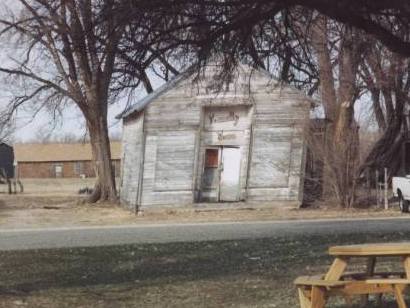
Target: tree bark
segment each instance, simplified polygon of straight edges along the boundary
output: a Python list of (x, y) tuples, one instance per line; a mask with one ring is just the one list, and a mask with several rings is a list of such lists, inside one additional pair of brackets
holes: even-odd
[[(378, 121), (379, 127), (383, 134), (370, 151), (360, 169), (360, 175), (369, 170), (374, 171), (384, 168), (388, 168), (389, 177), (397, 174), (400, 170), (402, 161), (400, 156), (402, 144), (407, 137), (403, 133), (408, 131), (406, 120), (404, 118), (404, 114), (409, 101), (410, 80), (408, 75), (409, 61), (396, 54), (387, 51), (376, 44), (371, 46), (372, 52), (367, 55), (366, 61), (373, 74), (370, 74), (370, 70), (364, 65), (363, 69), (365, 76), (365, 80), (372, 95), (373, 104)], [(383, 97), (385, 108), (381, 110), (381, 97)], [(384, 125), (380, 125), (379, 117), (384, 119)], [(381, 112), (380, 116), (377, 114)]]
[(317, 56), (318, 60), (321, 99), (323, 103), (325, 118), (331, 122), (335, 121), (337, 109), (336, 106), (337, 100), (335, 88), (332, 64), (329, 47), (328, 46), (327, 21), (325, 17), (320, 16), (315, 22), (311, 35), (312, 44)]
[(354, 32), (350, 29), (344, 29), (340, 34), (340, 44), (337, 55), (337, 63), (338, 73), (334, 73), (331, 50), (329, 44), (328, 24), (325, 17), (317, 17), (311, 35), (312, 46), (316, 52), (319, 70), (321, 96), (323, 104), (325, 117), (331, 124), (327, 126), (323, 153), (324, 167), (324, 193), (335, 195), (342, 207), (351, 207), (355, 198), (355, 191), (357, 160), (358, 134), (354, 116), (354, 104), (356, 100), (356, 77), (360, 56), (359, 44), (354, 39)]
[(111, 152), (108, 131), (107, 118), (101, 114), (93, 117), (87, 121), (89, 132), (95, 171), (97, 179), (92, 195), (89, 198), (89, 202), (93, 203), (97, 201), (117, 201), (117, 198), (115, 182), (115, 178), (111, 161)]
[(340, 103), (338, 115), (334, 131), (333, 156), (334, 164), (334, 168), (338, 169), (336, 173), (338, 176), (336, 180), (338, 184), (339, 198), (343, 207), (351, 207), (355, 200), (355, 187), (358, 152), (358, 147), (359, 141), (357, 127), (354, 118), (354, 100), (352, 100)]
[(381, 105), (380, 96), (380, 92), (377, 90), (369, 90), (371, 91), (372, 105), (375, 116), (378, 126), (381, 131), (385, 131), (386, 129), (386, 123), (385, 119)]
[(367, 169), (376, 170), (382, 168), (389, 168), (389, 177), (397, 173), (400, 167), (401, 159), (398, 159), (398, 153), (400, 153), (401, 147), (404, 140), (404, 137), (402, 132), (404, 123), (403, 118), (404, 105), (408, 101), (398, 95), (396, 101), (395, 115), (388, 123), (386, 128), (381, 137), (372, 148), (366, 159), (364, 164), (360, 168), (360, 173), (363, 173)]

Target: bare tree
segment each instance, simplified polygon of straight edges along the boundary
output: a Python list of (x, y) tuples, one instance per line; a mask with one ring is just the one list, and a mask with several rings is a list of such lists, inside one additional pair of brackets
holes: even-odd
[(409, 110), (410, 96), (410, 59), (390, 51), (376, 41), (369, 41), (370, 47), (361, 68), (362, 78), (371, 97), (373, 110), (381, 135), (379, 139), (372, 148), (365, 162), (360, 169), (363, 173), (366, 169), (375, 170), (385, 168), (389, 168), (389, 176), (395, 175), (398, 171), (402, 162), (399, 153), (403, 142), (406, 137), (405, 133), (409, 131), (407, 114)]
[(3, 121), (0, 118), (0, 143), (12, 143), (14, 139), (15, 125), (13, 120), (8, 119)]
[(84, 116), (91, 144), (97, 179), (94, 191), (89, 200), (93, 202), (100, 200), (116, 200), (115, 180), (110, 160), (110, 150), (107, 121), (108, 105), (122, 95), (131, 94), (142, 85), (148, 93), (154, 90), (146, 72), (157, 63), (157, 68), (164, 66), (161, 74), (164, 79), (169, 78), (169, 71), (174, 68), (168, 63), (166, 52), (154, 48), (163, 47), (157, 33), (165, 26), (154, 21), (154, 17), (149, 14), (150, 5), (139, 7), (133, 6), (131, 1), (106, 0), (102, 1), (84, 0), (68, 0), (52, 1), (34, 0), (30, 1), (19, 0), (14, 2), (14, 8), (5, 6), (0, 22), (1, 28), (0, 37), (11, 50), (9, 60), (0, 66), (0, 72), (6, 74), (19, 91), (3, 113), (3, 120), (9, 119), (22, 105), (31, 104), (36, 111), (46, 107), (53, 112), (64, 109), (66, 105), (72, 103), (76, 104)]
[(77, 105), (84, 115), (91, 142), (97, 177), (98, 177), (94, 192), (89, 201), (106, 200), (116, 200), (116, 191), (112, 168), (110, 161), (110, 152), (107, 123), (107, 113), (110, 96), (110, 89), (112, 77), (114, 73), (117, 55), (117, 46), (124, 25), (115, 11), (119, 9), (117, 1), (109, 0), (101, 2), (89, 1), (31, 1), (19, 0), (19, 8), (15, 14), (11, 13), (0, 20), (2, 27), (1, 35), (3, 39), (14, 39), (20, 46), (24, 46), (19, 58), (13, 60), (12, 65), (0, 67), (0, 71), (9, 75), (20, 81), (22, 88), (22, 94), (15, 97), (10, 106), (9, 115), (20, 106), (30, 101), (41, 100), (43, 104), (52, 104), (57, 105), (62, 103), (73, 102)]
[[(312, 12), (318, 12), (322, 15), (341, 23), (362, 30), (371, 35), (390, 49), (395, 52), (406, 56), (410, 56), (410, 42), (408, 38), (400, 35), (403, 30), (409, 31), (410, 19), (410, 9), (406, 1), (396, 0), (389, 1), (381, 0), (368, 1), (364, 0), (340, 0), (336, 2), (327, 0), (244, 0), (222, 1), (203, 0), (199, 5), (198, 1), (186, 0), (175, 1), (171, 0), (162, 0), (160, 1), (152, 1), (152, 6), (158, 6), (170, 8), (181, 16), (189, 19), (189, 26), (190, 30), (197, 28), (197, 33), (201, 38), (202, 51), (206, 53), (214, 49), (218, 42), (227, 37), (238, 37), (242, 34), (250, 33), (259, 25), (273, 22), (276, 18), (280, 18), (284, 11), (299, 8), (303, 8)], [(225, 49), (238, 49), (245, 50), (250, 47), (246, 34), (241, 40), (225, 41)], [(140, 4), (145, 1), (134, 1), (136, 5)]]
[(358, 163), (358, 127), (354, 114), (354, 106), (359, 96), (357, 75), (358, 70), (365, 47), (363, 34), (350, 27), (341, 26), (333, 22), (328, 22), (327, 18), (318, 15), (311, 30), (311, 42), (317, 58), (320, 78), (320, 91), (326, 119), (329, 123), (325, 138), (323, 157), (325, 167), (325, 182), (334, 183), (333, 190), (341, 205), (348, 207), (352, 206), (354, 202)]

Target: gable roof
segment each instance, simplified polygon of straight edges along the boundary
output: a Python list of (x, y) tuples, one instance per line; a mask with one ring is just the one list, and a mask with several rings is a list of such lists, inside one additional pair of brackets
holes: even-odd
[[(15, 161), (20, 162), (51, 162), (74, 161), (88, 161), (92, 160), (91, 143), (48, 143), (44, 144), (38, 143), (21, 143), (19, 144), (14, 144)], [(117, 160), (121, 158), (121, 142), (111, 142), (110, 146), (112, 159), (116, 159)]]
[(183, 80), (191, 74), (193, 70), (189, 69), (184, 72), (172, 78), (167, 82), (162, 85), (154, 91), (132, 105), (121, 113), (116, 116), (116, 119), (124, 118), (136, 112), (142, 111), (148, 104), (160, 95), (165, 92), (177, 85), (179, 81)]
[[(121, 113), (116, 116), (116, 119), (121, 119), (125, 118), (129, 116), (135, 112), (139, 112), (145, 109), (145, 107), (149, 104), (159, 96), (164, 93), (171, 89), (181, 81), (189, 77), (194, 71), (195, 67), (191, 65), (187, 70), (180, 74), (172, 78), (167, 82), (143, 98), (132, 105)], [(300, 90), (293, 86), (289, 84), (285, 84), (276, 79), (270, 72), (266, 70), (261, 68), (255, 69), (271, 80), (274, 80), (282, 86), (285, 86), (291, 89), (299, 92), (306, 97), (306, 100), (310, 102), (314, 106), (317, 102), (313, 98), (309, 97)], [(249, 65), (243, 64), (241, 66), (247, 66)]]

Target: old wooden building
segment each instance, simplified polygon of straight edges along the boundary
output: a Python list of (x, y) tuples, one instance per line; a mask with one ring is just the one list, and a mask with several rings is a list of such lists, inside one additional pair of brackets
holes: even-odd
[[(92, 160), (91, 147), (89, 143), (21, 143), (14, 145), (16, 171), (18, 178), (64, 178), (95, 177), (95, 173)], [(111, 142), (111, 150), (112, 162), (116, 176), (120, 175), (120, 166), (121, 142)]]
[(300, 204), (302, 197), (302, 189), (305, 154), (304, 127), (309, 117), (309, 112), (312, 102), (297, 89), (274, 81), (269, 73), (242, 65), (233, 76), (229, 84), (221, 83), (215, 76), (215, 66), (208, 66), (201, 76), (189, 71), (176, 77), (134, 105), (120, 116), (123, 120), (123, 160), (121, 186), (121, 200), (132, 210), (154, 207), (178, 206), (201, 202), (267, 201), (280, 200)]

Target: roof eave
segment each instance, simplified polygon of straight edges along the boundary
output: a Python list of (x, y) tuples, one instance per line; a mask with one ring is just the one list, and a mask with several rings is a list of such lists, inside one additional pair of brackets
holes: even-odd
[(137, 112), (143, 111), (147, 105), (148, 105), (155, 99), (160, 95), (167, 91), (176, 85), (182, 80), (187, 79), (192, 73), (193, 71), (192, 66), (185, 71), (175, 76), (170, 80), (162, 85), (154, 91), (150, 93), (146, 96), (127, 109), (122, 112), (115, 117), (117, 119), (123, 119)]

